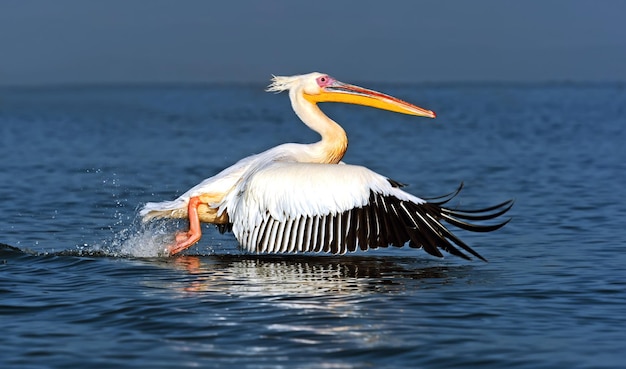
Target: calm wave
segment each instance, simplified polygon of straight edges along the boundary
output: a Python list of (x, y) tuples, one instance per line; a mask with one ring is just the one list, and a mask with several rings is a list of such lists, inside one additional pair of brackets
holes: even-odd
[(201, 243), (178, 258), (160, 257), (163, 248), (184, 222), (159, 222), (143, 226), (135, 214), (144, 202), (170, 199), (242, 157), (284, 142), (311, 142), (317, 138), (291, 112), (287, 96), (263, 93), (263, 86), (100, 86), (0, 89), (0, 250), (0, 316), (2, 323), (0, 366), (13, 368), (66, 367), (266, 367), (341, 368), (454, 367), (605, 368), (622, 367), (626, 318), (625, 194), (626, 172), (626, 88), (620, 84), (566, 85), (368, 85), (438, 112), (435, 122), (360, 107), (325, 104), (322, 108), (345, 127), (351, 142), (345, 161), (363, 165), (408, 185), (407, 191), (424, 197), (446, 194), (465, 182), (458, 204), (479, 207), (515, 197), (512, 222), (498, 232), (487, 234), (459, 234), (490, 263), (431, 258), (420, 250), (384, 249), (344, 256), (258, 256), (241, 254), (233, 237), (207, 226)]

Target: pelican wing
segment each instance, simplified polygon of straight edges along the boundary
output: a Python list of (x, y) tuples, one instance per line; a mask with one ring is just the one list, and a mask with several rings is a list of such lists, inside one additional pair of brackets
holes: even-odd
[(399, 184), (364, 167), (348, 165), (311, 164), (287, 162), (272, 162), (248, 172), (222, 206), (222, 211), (227, 211), (232, 224), (233, 232), (243, 248), (251, 252), (263, 253), (325, 252), (334, 254), (392, 246), (401, 247), (407, 244), (411, 247), (422, 248), (429, 254), (442, 257), (441, 248), (451, 254), (469, 259), (458, 247), (480, 259), (486, 260), (457, 237), (442, 224), (442, 220), (457, 227), (471, 231), (486, 232), (498, 229), (509, 221), (488, 225), (478, 225), (467, 221), (494, 219), (505, 213), (513, 204), (508, 201), (492, 207), (466, 211), (442, 206), (457, 194), (459, 190), (434, 202), (428, 202), (401, 190)]

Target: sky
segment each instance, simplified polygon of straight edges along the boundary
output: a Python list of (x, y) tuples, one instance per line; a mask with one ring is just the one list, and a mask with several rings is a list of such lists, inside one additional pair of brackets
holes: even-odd
[(321, 71), (346, 81), (391, 82), (540, 81), (626, 81), (626, 0), (540, 0), (534, 1), (470, 0), (359, 0), (328, 1), (248, 0), (217, 1), (201, 0), (119, 0), (97, 1), (75, 0), (2, 0), (0, 4), (0, 86), (103, 83), (147, 83), (264, 82), (273, 74), (287, 75)]

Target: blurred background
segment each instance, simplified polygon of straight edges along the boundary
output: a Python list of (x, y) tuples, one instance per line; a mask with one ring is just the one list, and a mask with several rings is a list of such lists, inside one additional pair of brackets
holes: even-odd
[(501, 81), (626, 81), (626, 21), (626, 2), (615, 0), (596, 2), (577, 0), (507, 2), (496, 0), (454, 1), (320, 1), (310, 2), (237, 0), (225, 2), (190, 0), (180, 2), (124, 0), (89, 2), (77, 0), (44, 1), (9, 1), (0, 2), (0, 85), (174, 82), (266, 82), (270, 74), (285, 75), (322, 71), (347, 81), (390, 82)]

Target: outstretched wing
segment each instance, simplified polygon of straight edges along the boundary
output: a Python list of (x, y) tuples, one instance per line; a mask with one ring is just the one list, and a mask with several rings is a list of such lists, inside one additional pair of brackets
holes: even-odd
[(488, 226), (468, 222), (495, 219), (509, 210), (513, 201), (507, 201), (492, 207), (474, 210), (449, 209), (443, 206), (459, 192), (461, 187), (454, 193), (428, 201), (414, 196), (400, 189), (399, 184), (364, 167), (348, 165), (311, 164), (287, 162), (273, 162), (260, 167), (244, 176), (236, 189), (222, 205), (228, 213), (233, 232), (243, 248), (251, 252), (264, 253), (323, 252), (341, 254), (349, 251), (364, 250), (392, 246), (401, 247), (407, 244), (411, 247), (422, 248), (431, 255), (442, 257), (441, 249), (459, 257), (470, 259), (459, 248), (481, 259), (486, 260), (456, 236), (443, 225), (442, 220), (461, 229), (477, 232), (487, 232), (495, 230), (506, 224), (508, 220)]

